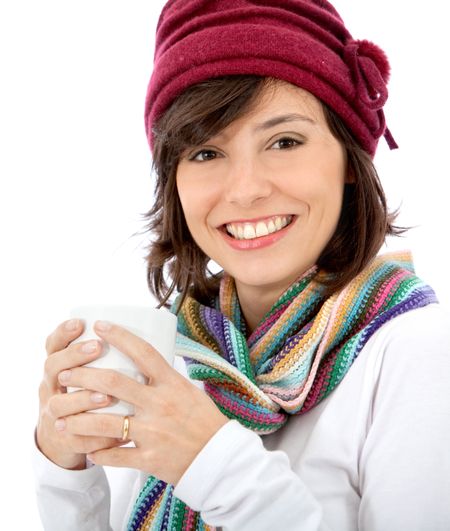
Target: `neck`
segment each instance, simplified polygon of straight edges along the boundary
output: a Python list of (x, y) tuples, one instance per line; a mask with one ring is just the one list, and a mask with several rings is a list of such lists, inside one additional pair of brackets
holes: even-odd
[(266, 286), (251, 286), (239, 284), (236, 280), (236, 288), (242, 313), (247, 324), (248, 336), (254, 331), (267, 313), (285, 290), (285, 287), (275, 286), (271, 289)]
[(294, 282), (308, 274), (313, 266), (311, 266), (305, 270), (303, 274), (296, 274), (289, 278), (284, 278), (284, 282), (276, 282), (272, 284), (252, 285), (243, 283), (236, 279), (234, 279), (237, 294), (242, 313), (247, 325), (248, 336), (255, 330), (265, 316), (282, 295)]

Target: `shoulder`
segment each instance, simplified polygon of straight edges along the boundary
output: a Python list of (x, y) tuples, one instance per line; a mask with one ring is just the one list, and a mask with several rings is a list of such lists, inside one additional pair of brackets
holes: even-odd
[(368, 366), (373, 369), (375, 392), (379, 406), (384, 399), (391, 405), (403, 401), (426, 404), (437, 403), (448, 400), (450, 385), (450, 312), (438, 304), (431, 304), (424, 307), (412, 310), (393, 319), (382, 327), (371, 339), (367, 345)]
[(362, 350), (355, 363), (359, 368), (358, 372), (363, 392), (370, 392), (372, 399), (376, 396), (378, 401), (383, 397), (390, 400), (401, 395), (415, 400), (431, 387), (443, 396), (448, 394), (450, 387), (450, 312), (439, 304), (435, 303), (409, 311), (394, 318), (386, 323), (371, 337)]
[(432, 350), (436, 347), (440, 350), (450, 350), (450, 311), (437, 303), (433, 303), (423, 307), (412, 310), (394, 318), (379, 330), (379, 337), (387, 347), (413, 352), (426, 347), (427, 351)]

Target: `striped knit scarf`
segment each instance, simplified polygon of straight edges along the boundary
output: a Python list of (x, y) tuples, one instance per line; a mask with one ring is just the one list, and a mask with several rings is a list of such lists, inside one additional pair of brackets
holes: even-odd
[[(327, 397), (341, 381), (368, 340), (384, 323), (401, 314), (437, 301), (432, 289), (415, 276), (410, 254), (398, 252), (376, 257), (371, 264), (342, 290), (328, 298), (323, 297), (323, 287), (318, 280), (322, 273), (314, 266), (284, 292), (247, 340), (244, 322), (232, 277), (224, 275), (221, 282), (220, 294), (210, 308), (189, 297), (185, 299), (178, 317), (178, 334), (176, 354), (184, 357), (190, 378), (204, 381), (205, 390), (224, 414), (232, 419), (236, 419), (244, 426), (262, 435), (275, 432), (287, 422), (289, 415), (303, 414)], [(199, 513), (192, 510), (173, 495), (174, 487), (150, 476), (136, 501), (127, 530), (204, 530), (215, 529), (204, 523)]]

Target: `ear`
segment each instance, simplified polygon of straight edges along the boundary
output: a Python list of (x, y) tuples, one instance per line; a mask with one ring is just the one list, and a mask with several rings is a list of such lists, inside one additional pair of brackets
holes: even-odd
[(348, 167), (347, 172), (345, 179), (345, 184), (354, 184), (356, 183), (356, 179), (352, 168), (350, 167)]

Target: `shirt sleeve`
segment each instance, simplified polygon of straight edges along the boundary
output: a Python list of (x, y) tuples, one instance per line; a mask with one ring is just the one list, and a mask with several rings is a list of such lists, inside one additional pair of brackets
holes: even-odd
[(282, 529), (286, 531), (300, 530), (305, 531), (329, 531), (323, 522), (321, 507), (303, 482), (291, 469), (287, 454), (281, 451), (269, 451), (265, 449), (259, 436), (233, 420), (223, 426), (205, 446), (179, 481), (173, 494), (196, 511), (200, 511), (204, 520), (207, 524), (229, 530), (245, 531)]
[(411, 312), (411, 317), (398, 322), (405, 325), (393, 328), (383, 353), (373, 397), (370, 424), (359, 462), (360, 474), (360, 487), (362, 494), (359, 516), (359, 528), (365, 531), (385, 531), (405, 529), (412, 531), (448, 531), (450, 527), (450, 317), (437, 307), (427, 312)]
[(77, 471), (67, 470), (58, 466), (46, 458), (34, 444), (32, 459), (35, 476), (38, 508), (43, 526), (45, 531), (94, 531), (112, 531), (109, 521), (110, 515), (110, 490), (106, 475), (102, 467), (97, 466)]

